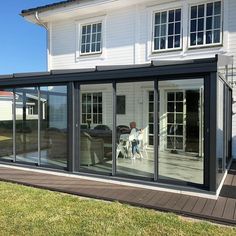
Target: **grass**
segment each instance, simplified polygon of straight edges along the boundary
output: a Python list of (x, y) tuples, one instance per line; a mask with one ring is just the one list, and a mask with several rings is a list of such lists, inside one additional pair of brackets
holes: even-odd
[(0, 235), (45, 235), (97, 235), (101, 236), (110, 235), (136, 235), (175, 235), (215, 235), (236, 235), (236, 228), (226, 227), (211, 224), (203, 221), (199, 222), (186, 220), (173, 214), (162, 213), (151, 210), (133, 207), (116, 202), (112, 203), (101, 201), (87, 199), (69, 195), (12, 184), (8, 183), (0, 182)]

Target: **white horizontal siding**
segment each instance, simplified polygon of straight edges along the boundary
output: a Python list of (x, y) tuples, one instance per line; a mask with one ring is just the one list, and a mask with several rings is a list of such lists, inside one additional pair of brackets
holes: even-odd
[[(151, 10), (145, 5), (147, 1), (143, 0), (143, 4), (136, 6), (123, 9), (118, 9), (115, 11), (107, 11), (105, 15), (106, 22), (105, 37), (105, 53), (101, 58), (97, 57), (86, 58), (78, 60), (76, 58), (76, 25), (79, 21), (75, 19), (51, 23), (51, 32), (50, 36), (51, 40), (50, 61), (49, 69), (91, 68), (100, 65), (109, 65), (130, 64), (145, 63), (151, 60), (159, 59), (168, 60), (178, 60), (199, 58), (212, 57), (217, 53), (219, 53), (236, 56), (236, 0), (224, 0), (224, 30), (223, 47), (215, 47), (200, 49), (188, 50), (186, 36), (188, 34), (187, 27), (183, 27), (183, 34), (185, 38), (183, 48), (183, 50), (172, 52), (166, 52), (153, 55), (150, 50), (150, 35), (152, 31), (152, 24), (151, 15), (153, 11), (159, 9), (158, 5)], [(188, 21), (188, 5), (190, 1), (183, 0), (174, 2), (185, 11), (183, 21)], [(236, 157), (236, 114), (233, 117), (233, 153)], [(117, 117), (118, 124), (129, 123), (132, 117), (128, 117), (122, 120), (122, 115)], [(139, 117), (132, 103), (132, 98), (126, 109), (134, 110), (133, 112)], [(128, 98), (129, 94), (129, 87), (122, 89)], [(111, 112), (111, 107), (107, 107), (107, 111)], [(236, 101), (236, 90), (234, 90), (234, 96)], [(234, 104), (234, 111), (236, 111), (236, 104)], [(169, 7), (172, 7), (172, 0)], [(236, 58), (234, 66), (236, 67)]]

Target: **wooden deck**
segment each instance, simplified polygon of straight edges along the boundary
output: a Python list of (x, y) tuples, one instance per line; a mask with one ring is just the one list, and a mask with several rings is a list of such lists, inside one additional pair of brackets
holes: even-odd
[(0, 167), (0, 180), (17, 183), (25, 185), (73, 194), (88, 197), (113, 201), (118, 201), (123, 203), (127, 203), (131, 205), (144, 207), (167, 212), (173, 212), (179, 214), (196, 218), (205, 219), (216, 222), (227, 224), (236, 224), (236, 161), (232, 166), (226, 179), (219, 198), (215, 200), (180, 194), (138, 188), (121, 185), (94, 181), (77, 178), (60, 176), (11, 168)]

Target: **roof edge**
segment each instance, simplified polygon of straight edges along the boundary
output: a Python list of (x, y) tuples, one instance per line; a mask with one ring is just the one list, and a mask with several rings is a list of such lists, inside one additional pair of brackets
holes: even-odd
[(21, 11), (20, 15), (23, 17), (30, 15), (38, 11), (39, 12), (47, 11), (50, 10), (61, 7), (66, 7), (66, 6), (75, 2), (80, 1), (78, 0), (65, 0), (63, 1), (54, 3), (41, 6), (40, 6), (33, 8), (26, 9)]

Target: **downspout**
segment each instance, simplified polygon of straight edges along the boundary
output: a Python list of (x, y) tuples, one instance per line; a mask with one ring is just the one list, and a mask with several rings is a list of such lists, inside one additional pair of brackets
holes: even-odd
[(46, 52), (47, 57), (46, 55), (47, 70), (49, 70), (50, 65), (49, 67), (50, 58), (49, 60), (50, 51), (49, 44), (50, 46), (49, 39), (49, 29), (46, 24), (45, 24), (40, 20), (39, 15), (37, 10), (34, 15), (35, 18), (38, 24), (46, 29), (46, 42), (47, 54)]

